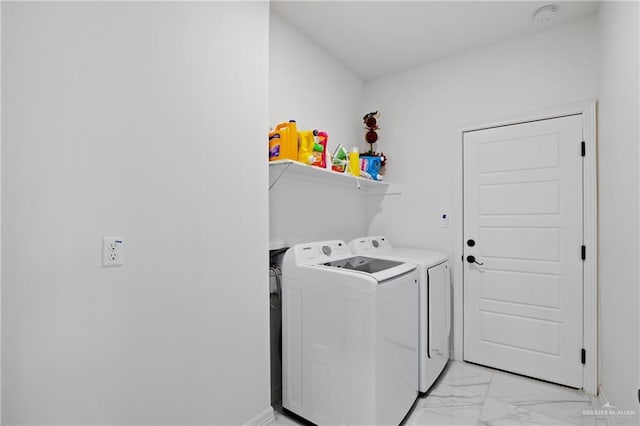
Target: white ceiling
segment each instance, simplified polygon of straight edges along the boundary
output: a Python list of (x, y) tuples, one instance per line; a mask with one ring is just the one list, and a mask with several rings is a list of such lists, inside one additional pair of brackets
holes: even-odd
[[(598, 1), (386, 1), (285, 1), (271, 0), (272, 10), (341, 62), (363, 80), (368, 81), (399, 71), (431, 62), (488, 44), (523, 36), (595, 14), (598, 8)], [(533, 14), (539, 8), (549, 4), (557, 4), (557, 15), (553, 22), (541, 25), (533, 22)]]

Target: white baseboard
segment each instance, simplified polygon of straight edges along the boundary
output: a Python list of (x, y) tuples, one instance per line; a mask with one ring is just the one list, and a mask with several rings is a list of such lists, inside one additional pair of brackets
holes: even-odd
[(275, 421), (275, 417), (273, 409), (270, 405), (269, 407), (245, 423), (244, 422), (244, 426), (265, 426), (269, 425)]

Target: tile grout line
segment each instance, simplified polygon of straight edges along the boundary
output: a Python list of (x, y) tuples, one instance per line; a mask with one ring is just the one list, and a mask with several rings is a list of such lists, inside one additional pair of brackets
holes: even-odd
[(493, 384), (494, 376), (495, 372), (490, 370), (489, 369), (490, 374), (491, 374), (487, 388), (487, 389), (483, 397), (481, 406), (480, 407), (480, 411), (476, 424), (484, 426), (489, 425), (481, 419), (485, 408), (486, 402), (486, 400), (489, 394), (491, 388)]

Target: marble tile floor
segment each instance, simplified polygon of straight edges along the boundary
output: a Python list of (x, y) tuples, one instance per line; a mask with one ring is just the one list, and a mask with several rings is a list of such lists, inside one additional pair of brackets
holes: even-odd
[[(574, 425), (607, 426), (606, 418), (589, 415), (587, 410), (600, 409), (597, 399), (577, 390), (463, 362), (450, 361), (444, 372), (426, 395), (419, 397), (413, 408), (402, 423), (407, 426), (432, 425), (436, 426), (453, 425), (490, 426), (532, 425)], [(276, 409), (275, 426), (289, 426), (303, 424)]]

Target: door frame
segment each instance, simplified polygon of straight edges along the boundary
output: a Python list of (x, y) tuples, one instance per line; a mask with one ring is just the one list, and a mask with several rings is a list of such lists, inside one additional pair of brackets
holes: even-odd
[[(597, 298), (597, 175), (596, 142), (596, 99), (582, 102), (550, 108), (541, 111), (518, 115), (509, 119), (475, 125), (459, 126), (455, 135), (454, 168), (454, 209), (453, 213), (454, 236), (452, 270), (453, 274), (453, 359), (463, 361), (463, 333), (463, 252), (464, 248), (463, 221), (463, 134), (467, 132), (546, 119), (558, 118), (564, 116), (581, 114), (583, 118), (583, 138), (586, 143), (586, 152), (583, 169), (583, 221), (584, 243), (586, 247), (586, 256), (583, 269), (584, 278), (583, 299), (583, 341), (586, 352), (586, 361), (583, 373), (583, 391), (593, 395), (597, 395), (599, 378), (598, 335)], [(576, 145), (576, 154), (578, 155), (580, 147)]]

